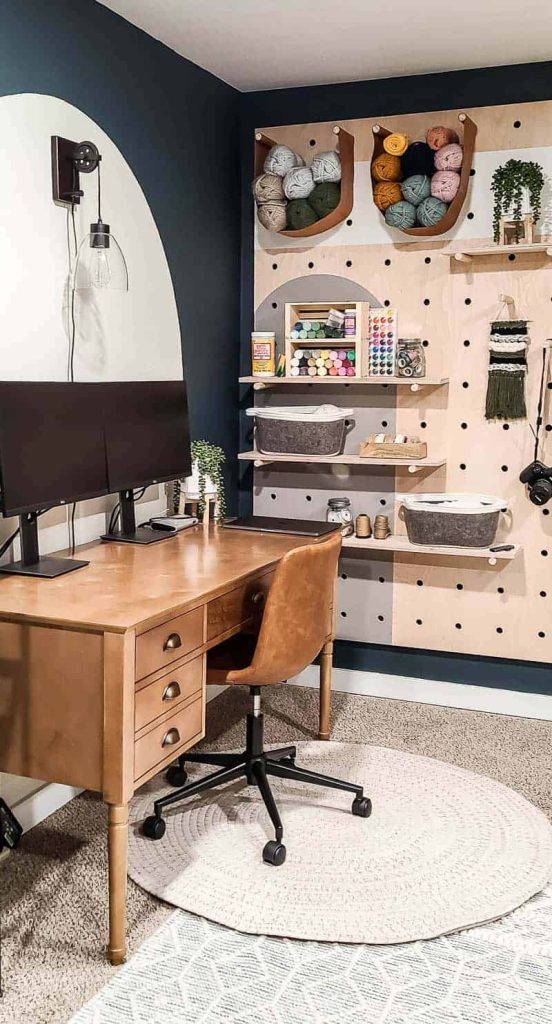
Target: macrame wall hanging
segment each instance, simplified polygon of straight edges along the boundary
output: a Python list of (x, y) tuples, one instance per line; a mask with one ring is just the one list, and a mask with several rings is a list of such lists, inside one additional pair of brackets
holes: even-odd
[(508, 319), (504, 320), (491, 321), (490, 330), (488, 379), (485, 414), (487, 419), (511, 420), (527, 418), (525, 395), (525, 382), (527, 370), (527, 351), (529, 342), (528, 325), (529, 321)]

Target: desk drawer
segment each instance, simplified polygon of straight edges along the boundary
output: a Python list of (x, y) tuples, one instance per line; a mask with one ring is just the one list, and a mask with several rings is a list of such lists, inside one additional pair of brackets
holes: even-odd
[(176, 758), (181, 750), (187, 746), (193, 738), (202, 732), (203, 718), (203, 702), (201, 697), (190, 705), (178, 711), (158, 725), (135, 742), (135, 760), (134, 773), (135, 779), (139, 779), (147, 772), (158, 764), (168, 759), (172, 760)]
[(139, 731), (162, 715), (171, 710), (195, 694), (201, 695), (203, 682), (203, 670), (204, 656), (200, 656), (184, 664), (176, 667), (136, 691), (135, 698), (135, 732)]
[(136, 637), (136, 679), (138, 680), (174, 662), (201, 645), (203, 641), (203, 606), (176, 617)]
[(275, 573), (270, 572), (235, 589), (210, 602), (207, 611), (207, 641), (211, 640), (232, 628), (238, 627), (248, 620), (261, 617), (267, 593)]

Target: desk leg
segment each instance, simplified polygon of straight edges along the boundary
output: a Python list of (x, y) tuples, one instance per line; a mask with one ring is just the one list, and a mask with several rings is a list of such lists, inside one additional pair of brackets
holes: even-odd
[(322, 649), (320, 657), (320, 667), (319, 671), (320, 693), (319, 726), (319, 732), (318, 736), (320, 740), (330, 740), (330, 714), (331, 692), (331, 681), (333, 658), (333, 641), (327, 641)]
[(109, 909), (109, 935), (108, 956), (113, 966), (117, 966), (123, 963), (126, 957), (126, 917), (128, 826), (128, 804), (114, 805), (109, 804), (108, 809)]

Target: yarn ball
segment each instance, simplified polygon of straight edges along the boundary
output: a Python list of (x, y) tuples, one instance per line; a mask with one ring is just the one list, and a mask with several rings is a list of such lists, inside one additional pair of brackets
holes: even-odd
[(283, 202), (273, 202), (261, 204), (257, 208), (258, 218), (261, 224), (267, 229), (274, 232), (279, 232), (285, 229), (287, 221), (286, 212), (287, 203)]
[(416, 221), (416, 207), (404, 199), (389, 206), (385, 213), (385, 220), (388, 225), (399, 228), (408, 228), (413, 227)]
[(418, 174), (409, 177), (402, 182), (401, 186), (403, 198), (416, 207), (421, 201), (429, 196), (431, 192), (431, 183), (430, 178), (426, 175)]
[(315, 187), (311, 169), (308, 167), (296, 167), (287, 173), (283, 181), (284, 192), (288, 199), (296, 199), (308, 197)]
[(442, 218), (446, 212), (447, 208), (447, 204), (439, 199), (432, 196), (430, 196), (421, 202), (417, 208), (417, 218), (420, 225), (428, 227), (437, 224)]
[(401, 177), (401, 160), (396, 156), (383, 152), (372, 161), (372, 175), (376, 181), (380, 181), (397, 182)]
[(296, 153), (287, 146), (279, 144), (272, 147), (266, 156), (263, 168), (266, 173), (273, 173), (283, 178), (291, 169), (299, 164), (299, 159)]
[(461, 145), (457, 143), (450, 143), (438, 150), (435, 154), (434, 158), (436, 170), (450, 170), (457, 171), (462, 167), (463, 149)]
[(396, 132), (385, 137), (383, 141), (383, 147), (386, 152), (392, 155), (401, 156), (406, 152), (409, 144), (409, 139), (404, 133)]
[(460, 184), (460, 176), (457, 172), (450, 170), (444, 170), (442, 171), (437, 171), (433, 176), (431, 180), (431, 195), (436, 198), (448, 203), (452, 202), (456, 195)]
[(314, 223), (319, 219), (315, 211), (306, 198), (292, 199), (287, 206), (287, 225), (290, 230), (298, 230), (307, 227)]
[(374, 185), (373, 193), (374, 203), (381, 211), (385, 211), (388, 207), (401, 201), (402, 198), (401, 187), (398, 182), (387, 182), (379, 182)]
[(257, 203), (261, 204), (269, 202), (280, 202), (284, 200), (284, 192), (282, 180), (279, 176), (269, 173), (263, 173), (254, 180), (252, 188), (254, 197)]
[(430, 148), (435, 151), (439, 150), (445, 145), (455, 142), (458, 143), (459, 139), (457, 134), (453, 129), (443, 126), (436, 126), (429, 129), (426, 134), (426, 141)]
[(341, 164), (339, 154), (335, 151), (327, 151), (315, 155), (311, 163), (311, 167), (313, 178), (315, 183), (331, 181), (332, 182), (339, 182), (341, 179)]
[(339, 202), (341, 193), (340, 184), (333, 182), (320, 182), (314, 188), (309, 197), (309, 203), (319, 218), (324, 217), (336, 208)]
[(405, 153), (401, 158), (401, 163), (402, 173), (405, 178), (419, 174), (424, 174), (430, 176), (434, 170), (434, 154), (426, 142), (414, 142), (409, 145)]

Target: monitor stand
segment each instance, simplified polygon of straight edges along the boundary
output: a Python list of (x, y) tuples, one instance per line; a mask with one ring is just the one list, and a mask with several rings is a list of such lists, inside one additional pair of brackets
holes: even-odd
[(21, 559), (4, 565), (0, 566), (0, 574), (7, 574), (28, 576), (52, 579), (88, 565), (89, 561), (66, 558), (41, 557), (39, 553), (37, 520), (39, 515), (36, 511), (19, 516), (21, 548)]
[(102, 540), (134, 544), (150, 544), (165, 540), (175, 535), (175, 531), (169, 533), (158, 530), (154, 530), (144, 527), (136, 527), (134, 495), (132, 489), (119, 491), (121, 529), (108, 532), (101, 537)]

